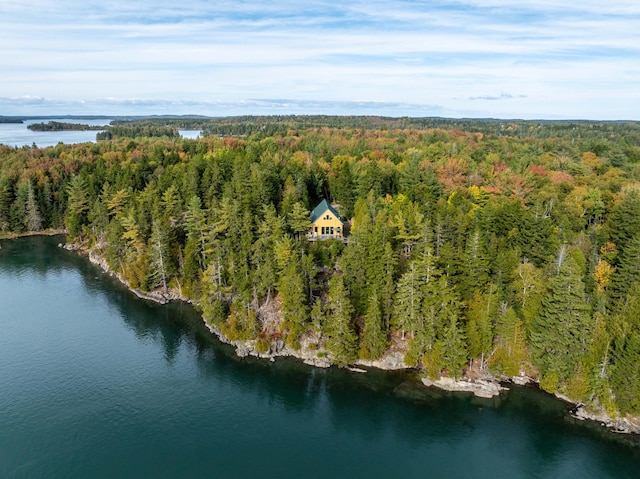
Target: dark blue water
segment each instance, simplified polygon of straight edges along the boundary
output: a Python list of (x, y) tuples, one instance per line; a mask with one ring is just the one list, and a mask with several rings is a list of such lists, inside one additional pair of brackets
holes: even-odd
[(231, 349), (212, 338), (191, 306), (179, 304), (161, 306), (141, 301), (85, 260), (57, 247), (60, 238), (38, 238), (1, 242), (0, 255), (0, 478), (160, 478), (235, 477), (276, 478), (299, 477), (526, 478), (640, 478), (640, 448), (616, 440), (617, 436), (567, 419), (564, 404), (532, 388), (516, 388), (499, 401), (480, 400), (435, 392), (419, 387), (411, 375), (374, 371), (362, 375), (333, 368), (326, 370), (311, 368), (294, 360), (262, 361), (236, 358)]

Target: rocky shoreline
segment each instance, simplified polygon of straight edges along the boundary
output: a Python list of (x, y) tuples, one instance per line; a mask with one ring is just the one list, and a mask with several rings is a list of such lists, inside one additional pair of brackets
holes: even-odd
[(472, 393), (477, 397), (489, 399), (499, 395), (503, 391), (509, 390), (492, 378), (472, 380), (460, 379), (459, 380), (447, 377), (441, 377), (436, 380), (431, 380), (427, 378), (422, 378), (422, 383), (427, 386), (436, 387), (445, 391), (458, 392), (468, 392)]
[(92, 251), (80, 245), (74, 243), (60, 244), (58, 246), (68, 251), (76, 252), (79, 255), (87, 257), (91, 263), (95, 264), (108, 274), (116, 278), (133, 293), (140, 298), (162, 304), (166, 304), (171, 301), (180, 301), (192, 303), (190, 299), (183, 296), (175, 290), (171, 289), (168, 292), (158, 291), (145, 292), (136, 288), (131, 288), (125, 280), (118, 273), (111, 270), (104, 258)]
[[(301, 360), (306, 364), (316, 367), (327, 368), (334, 364), (328, 352), (311, 347), (315, 338), (303, 338), (300, 350), (295, 350), (289, 347), (281, 340), (273, 341), (268, 351), (261, 353), (256, 348), (257, 340), (230, 340), (216, 327), (202, 318), (208, 330), (222, 342), (233, 346), (239, 357), (252, 356), (273, 361), (278, 357), (293, 357)], [(433, 387), (446, 391), (471, 393), (480, 398), (491, 399), (508, 390), (507, 383), (522, 385), (537, 381), (523, 375), (519, 376), (498, 378), (488, 373), (479, 378), (474, 379), (441, 377), (433, 381), (427, 378), (421, 380), (426, 387)], [(583, 404), (556, 393), (556, 397), (574, 406), (569, 414), (576, 419), (595, 421), (613, 432), (627, 434), (640, 434), (640, 418), (633, 417), (613, 418), (603, 411), (589, 411)], [(110, 269), (105, 259), (83, 246), (71, 243), (72, 244), (59, 244), (60, 247), (87, 257), (94, 264), (117, 279), (138, 297), (163, 304), (173, 301), (193, 302), (189, 299), (183, 296), (176, 290), (146, 292), (130, 287), (120, 275)], [(382, 358), (373, 361), (357, 360), (347, 368), (354, 372), (363, 373), (367, 371), (356, 366), (371, 367), (386, 370), (395, 370), (406, 369), (401, 352), (390, 352)]]

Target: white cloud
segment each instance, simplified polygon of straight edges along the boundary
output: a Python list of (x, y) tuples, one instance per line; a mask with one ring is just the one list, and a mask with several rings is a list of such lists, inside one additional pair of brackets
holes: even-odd
[[(315, 102), (362, 100), (406, 105), (439, 104), (447, 111), (474, 111), (480, 99), (500, 98), (506, 101), (483, 102), (484, 113), (544, 116), (562, 115), (604, 119), (637, 117), (640, 110), (636, 85), (640, 84), (640, 10), (635, 1), (619, 0), (605, 3), (588, 0), (576, 4), (566, 1), (534, 0), (517, 4), (506, 0), (480, 0), (427, 2), (387, 1), (324, 2), (218, 1), (155, 2), (26, 0), (0, 3), (0, 65), (0, 93), (12, 97), (48, 97), (70, 102), (79, 98), (98, 102), (107, 97), (148, 98), (167, 107), (195, 98), (193, 105), (214, 100), (240, 102), (248, 98), (290, 98)], [(247, 107), (267, 108), (248, 101)], [(312, 103), (298, 102), (296, 109)]]

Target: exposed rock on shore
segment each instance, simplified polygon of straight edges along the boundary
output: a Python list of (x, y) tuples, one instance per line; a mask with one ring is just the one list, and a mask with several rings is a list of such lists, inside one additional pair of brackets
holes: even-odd
[(639, 418), (626, 417), (618, 418), (612, 418), (603, 411), (598, 412), (588, 411), (583, 404), (579, 404), (571, 412), (571, 416), (580, 420), (590, 420), (599, 422), (603, 426), (616, 433), (631, 434), (640, 434), (640, 423)]
[(434, 381), (427, 378), (422, 379), (423, 384), (439, 388), (443, 390), (455, 392), (472, 392), (475, 396), (483, 398), (492, 398), (500, 394), (501, 391), (509, 389), (502, 386), (496, 381), (484, 379), (470, 380), (461, 379), (457, 380), (453, 378), (446, 377), (442, 377)]
[[(239, 357), (253, 356), (274, 361), (276, 357), (292, 356), (311, 366), (327, 368), (334, 364), (329, 352), (318, 348), (318, 338), (311, 336), (302, 339), (299, 350), (290, 349), (282, 340), (272, 341), (268, 351), (261, 353), (256, 348), (257, 340), (230, 340), (216, 327), (205, 320), (205, 325), (222, 342), (234, 346)], [(433, 381), (423, 377), (422, 382), (425, 386), (435, 387), (450, 392), (470, 392), (481, 398), (492, 398), (509, 389), (500, 384), (499, 379), (489, 374), (479, 378), (457, 380), (446, 376)], [(141, 298), (164, 304), (170, 301), (178, 300), (191, 303), (190, 299), (183, 296), (177, 290), (145, 292), (130, 287), (120, 275), (110, 269), (105, 259), (82, 245), (74, 244), (59, 244), (65, 249), (88, 257), (91, 262), (115, 277), (137, 296)], [(632, 417), (612, 418), (604, 412), (592, 412), (587, 410), (585, 406), (561, 395), (555, 394), (558, 398), (573, 403), (575, 407), (571, 414), (575, 419), (596, 421), (613, 432), (640, 434), (640, 418)], [(407, 369), (402, 352), (393, 350), (378, 360), (357, 360), (353, 365), (389, 370)], [(537, 381), (526, 376), (503, 377), (502, 380), (521, 385)], [(357, 367), (350, 367), (355, 372), (367, 372)]]
[(404, 362), (404, 353), (396, 351), (395, 352), (391, 352), (385, 355), (381, 358), (377, 360), (357, 360), (355, 364), (363, 366), (372, 367), (385, 370), (395, 370), (406, 369), (407, 367)]
[(107, 273), (115, 277), (139, 298), (157, 302), (155, 303), (165, 304), (171, 301), (180, 301), (192, 303), (191, 299), (182, 296), (178, 290), (170, 288), (166, 292), (159, 290), (146, 292), (136, 288), (131, 288), (125, 280), (118, 273), (111, 270), (106, 260), (98, 254), (80, 244), (73, 243), (59, 244), (59, 246), (69, 251), (75, 252), (84, 256), (87, 256), (90, 262), (98, 266)]
[(308, 341), (301, 341), (301, 347), (298, 351), (290, 348), (282, 341), (273, 341), (269, 350), (263, 353), (258, 352), (256, 348), (257, 340), (230, 340), (214, 325), (209, 324), (205, 320), (205, 324), (210, 331), (218, 337), (221, 342), (234, 346), (239, 357), (244, 357), (251, 356), (273, 360), (277, 357), (284, 357), (288, 356), (298, 358), (308, 365), (325, 368), (330, 367), (333, 363), (328, 355), (326, 351), (309, 348)]

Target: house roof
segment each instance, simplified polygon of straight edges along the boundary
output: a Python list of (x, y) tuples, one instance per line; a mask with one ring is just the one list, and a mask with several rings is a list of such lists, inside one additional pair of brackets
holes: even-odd
[(326, 199), (323, 199), (322, 202), (317, 205), (311, 213), (311, 222), (314, 223), (318, 218), (322, 217), (323, 214), (328, 211), (332, 213), (336, 218), (342, 222), (340, 216), (336, 210), (328, 203)]

